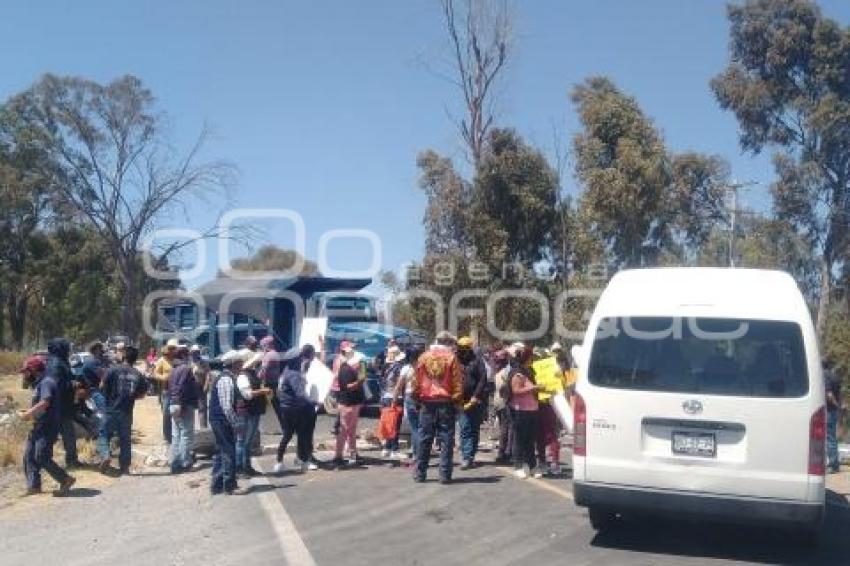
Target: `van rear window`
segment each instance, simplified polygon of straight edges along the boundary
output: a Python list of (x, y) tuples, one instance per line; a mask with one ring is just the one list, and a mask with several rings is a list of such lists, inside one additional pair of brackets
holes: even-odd
[(590, 384), (603, 387), (665, 392), (700, 393), (735, 396), (784, 398), (804, 396), (808, 392), (809, 384), (801, 328), (794, 322), (732, 319), (651, 317), (604, 318), (600, 323), (592, 349), (588, 371)]

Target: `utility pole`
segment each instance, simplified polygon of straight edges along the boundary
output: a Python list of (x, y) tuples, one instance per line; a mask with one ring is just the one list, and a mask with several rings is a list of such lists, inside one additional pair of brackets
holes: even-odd
[(729, 261), (730, 267), (735, 268), (735, 248), (736, 228), (736, 224), (738, 192), (738, 184), (734, 184), (730, 186), (731, 192), (731, 202), (730, 225), (729, 254)]
[(737, 216), (740, 211), (738, 208), (738, 189), (757, 185), (758, 183), (754, 181), (750, 181), (742, 183), (734, 181), (727, 186), (727, 191), (729, 191), (730, 197), (729, 224), (730, 228), (729, 243), (729, 266), (735, 268), (736, 246), (735, 248), (736, 238), (736, 226)]

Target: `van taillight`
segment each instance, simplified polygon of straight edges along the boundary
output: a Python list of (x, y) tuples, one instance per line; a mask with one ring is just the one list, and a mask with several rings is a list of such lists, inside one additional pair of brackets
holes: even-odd
[(586, 404), (581, 395), (576, 394), (574, 398), (574, 439), (573, 454), (577, 456), (586, 456), (587, 442), (587, 432), (586, 428), (587, 422)]
[(810, 420), (809, 437), (809, 446), (808, 473), (811, 475), (817, 475), (821, 476), (825, 475), (825, 467), (826, 453), (825, 449), (826, 429), (826, 411), (825, 407), (820, 407), (812, 416)]

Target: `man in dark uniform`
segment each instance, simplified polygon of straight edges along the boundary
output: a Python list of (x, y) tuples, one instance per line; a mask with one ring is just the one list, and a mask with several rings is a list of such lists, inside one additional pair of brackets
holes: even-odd
[(41, 493), (41, 470), (44, 469), (59, 485), (59, 495), (66, 495), (76, 480), (65, 472), (53, 459), (53, 447), (59, 433), (60, 419), (60, 402), (58, 384), (54, 378), (45, 374), (46, 367), (41, 358), (34, 356), (27, 360), (21, 370), (25, 385), (34, 389), (30, 409), (20, 412), (20, 419), (33, 422), (33, 427), (27, 438), (24, 455), (24, 467), (27, 480), (27, 495)]
[(84, 383), (74, 377), (69, 363), (70, 349), (70, 343), (65, 338), (54, 338), (49, 341), (47, 346), (48, 352), (46, 375), (52, 378), (58, 387), (59, 423), (59, 433), (62, 438), (65, 455), (66, 468), (75, 468), (81, 466), (78, 456), (76, 442), (76, 431), (75, 426), (78, 408), (78, 394), (85, 389)]

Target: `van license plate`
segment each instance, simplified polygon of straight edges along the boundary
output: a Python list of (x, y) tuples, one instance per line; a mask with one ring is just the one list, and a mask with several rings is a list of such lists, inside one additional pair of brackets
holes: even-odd
[(714, 433), (700, 433), (678, 432), (672, 432), (672, 451), (674, 454), (691, 456), (706, 457), (711, 458), (716, 456), (716, 438)]

